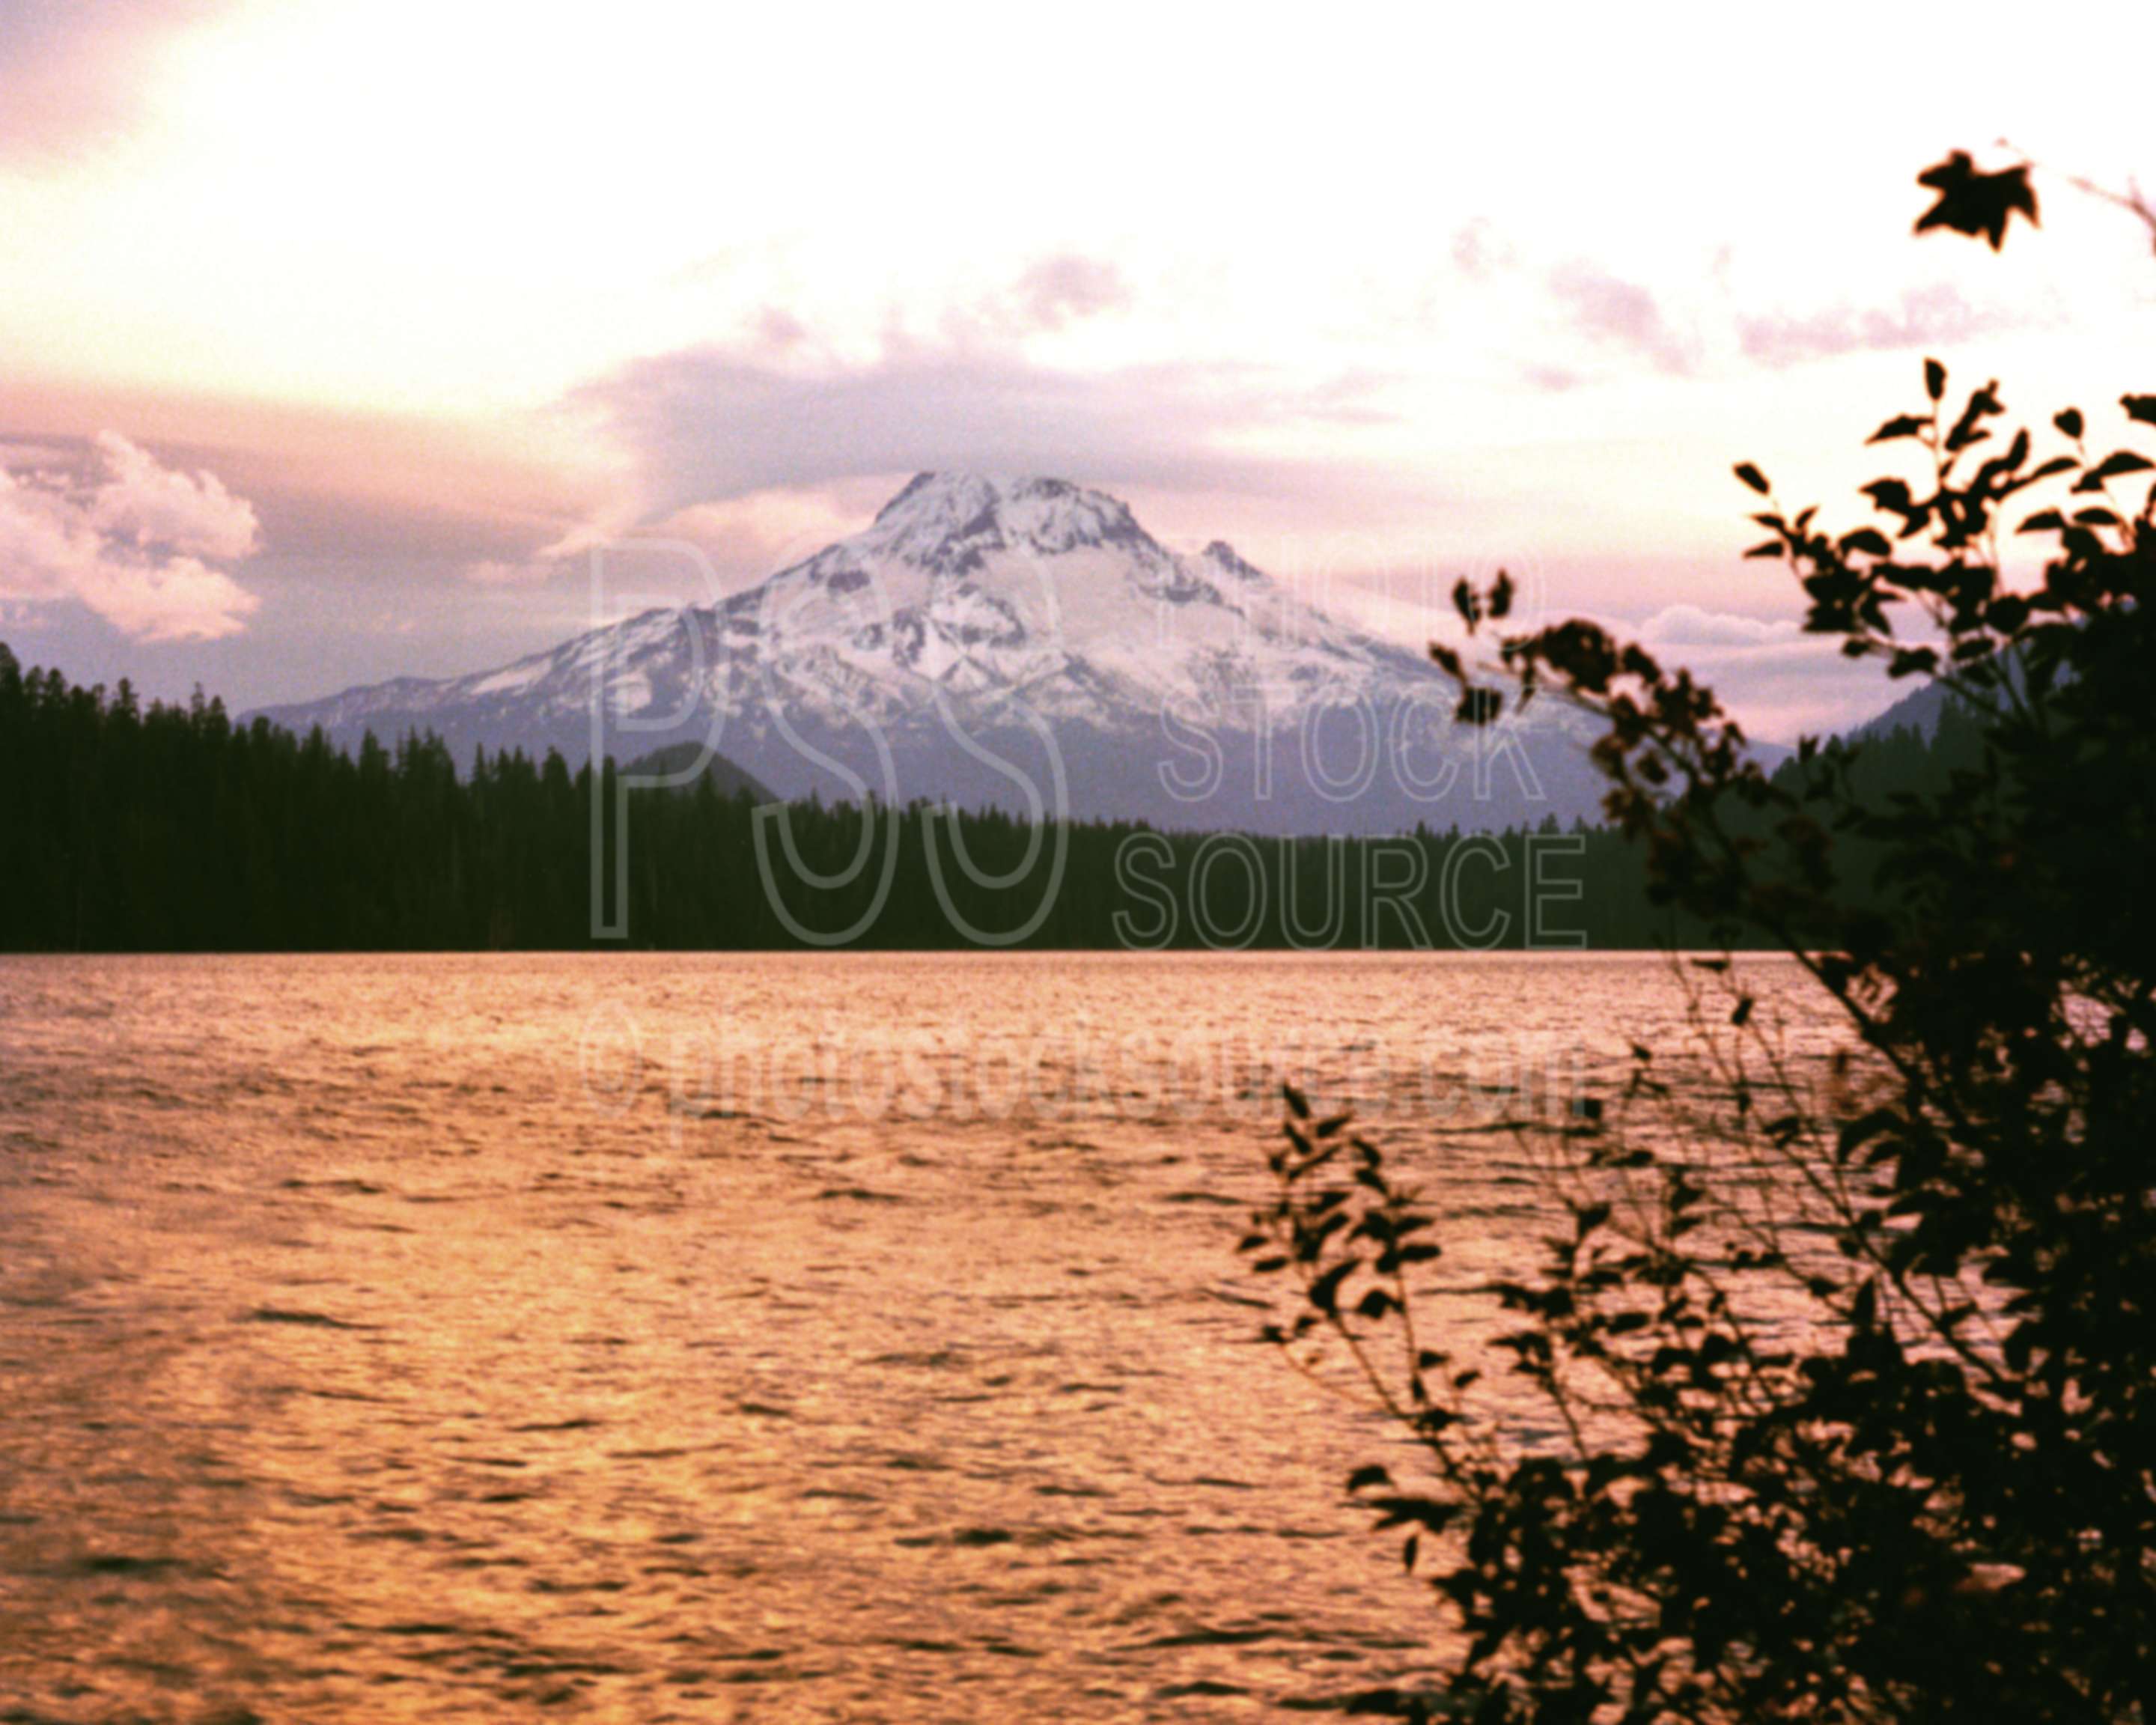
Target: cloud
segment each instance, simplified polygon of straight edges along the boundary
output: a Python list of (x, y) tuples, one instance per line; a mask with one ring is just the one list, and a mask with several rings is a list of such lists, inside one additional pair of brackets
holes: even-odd
[(157, 58), (177, 34), (228, 9), (234, 0), (0, 0), (0, 157), (65, 157), (127, 131), (136, 121)]
[(759, 312), (754, 325), (754, 337), (759, 346), (772, 354), (781, 354), (798, 347), (808, 339), (810, 332), (807, 326), (793, 315), (778, 306), (766, 306)]
[(957, 342), (1012, 344), (1038, 336), (1052, 336), (1078, 322), (1129, 309), (1136, 298), (1128, 282), (1114, 263), (1073, 253), (1045, 255), (1029, 264), (1006, 285), (947, 309), (941, 322), (949, 338)]
[(1684, 666), (1712, 689), (1754, 737), (1791, 743), (1800, 735), (1843, 731), (1871, 716), (1903, 691), (1889, 685), (1876, 661), (1852, 661), (1840, 653), (1837, 638), (1806, 633), (1794, 619), (1760, 619), (1680, 603), (1666, 607), (1637, 625), (1612, 624), (1619, 635), (1640, 641), (1667, 667)]
[(1596, 344), (1625, 348), (1648, 360), (1657, 370), (1675, 376), (1690, 375), (1697, 361), (1693, 344), (1680, 336), (1667, 321), (1650, 290), (1580, 262), (1561, 264), (1550, 273), (1548, 288), (1580, 331)]
[[(702, 347), (639, 359), (572, 393), (565, 408), (590, 422), (629, 459), (641, 492), (608, 526), (658, 520), (689, 507), (764, 491), (928, 470), (1040, 473), (1101, 485), (1273, 490), (1311, 480), (1314, 465), (1231, 448), (1248, 434), (1314, 424), (1359, 424), (1383, 415), (1375, 398), (1387, 378), (1363, 373), (1303, 382), (1255, 366), (1172, 363), (1081, 373), (1040, 365), (1014, 350), (964, 340), (932, 345), (896, 340), (872, 361), (787, 365), (756, 347)], [(577, 535), (555, 549), (576, 549)]]
[(1643, 641), (1653, 645), (1682, 645), (1755, 646), (1786, 644), (1803, 638), (1800, 626), (1792, 619), (1763, 619), (1706, 609), (1690, 603), (1680, 603), (1664, 608), (1640, 626)]
[[(572, 390), (559, 406), (583, 432), (593, 429), (628, 462), (634, 483), (523, 556), (490, 552), (470, 561), (468, 578), (492, 587), (539, 581), (564, 560), (619, 536), (666, 528), (731, 547), (768, 536), (743, 525), (769, 515), (773, 498), (811, 496), (834, 484), (936, 469), (1079, 475), (1097, 482), (1143, 483), (1167, 474), (1219, 484), (1265, 465), (1209, 458), (1199, 446), (1218, 430), (1297, 418), (1356, 424), (1389, 417), (1373, 400), (1389, 379), (1358, 372), (1286, 388), (1259, 368), (1161, 365), (1096, 374), (1061, 371), (1027, 357), (1030, 340), (1129, 307), (1133, 291), (1116, 264), (1073, 252), (1040, 257), (1006, 285), (947, 309), (927, 336), (889, 324), (875, 356), (860, 358), (780, 305), (760, 305), (731, 339), (638, 359)], [(760, 498), (756, 510), (711, 511)]]
[(1740, 347), (1748, 357), (1775, 369), (1852, 352), (1948, 346), (2021, 323), (2021, 316), (1970, 306), (1952, 286), (1942, 284), (1905, 293), (1896, 309), (1840, 306), (1802, 317), (1774, 315), (1738, 321)]
[(0, 598), (43, 603), (74, 599), (130, 635), (152, 641), (213, 639), (239, 633), (259, 602), (214, 565), (243, 561), (259, 547), (259, 523), (250, 503), (233, 495), (214, 475), (169, 469), (125, 438), (108, 431), (98, 434), (74, 469), (27, 464), (21, 470), (0, 466)]
[(152, 455), (114, 432), (105, 431), (93, 440), (107, 476), (91, 495), (90, 523), (103, 536), (150, 554), (164, 547), (222, 561), (244, 560), (259, 547), (259, 527), (251, 505), (232, 495), (217, 476), (206, 471), (191, 474), (162, 466)]
[(544, 426), (508, 417), (434, 418), (349, 408), (270, 403), (165, 389), (32, 384), (0, 376), (0, 437), (36, 449), (18, 459), (0, 445), (0, 467), (80, 464), (92, 434), (101, 425), (122, 424), (171, 467), (210, 470), (274, 526), (276, 557), (332, 562), (399, 583), (418, 567), (523, 560), (590, 512), (609, 484), (609, 475), (579, 461), (583, 445), (547, 445)]
[(1477, 218), (1455, 230), (1451, 244), (1451, 257), (1459, 272), (1475, 280), (1485, 280), (1498, 272), (1510, 269), (1518, 261), (1513, 247), (1497, 233), (1487, 218)]
[(654, 537), (678, 539), (696, 546), (708, 557), (720, 577), (754, 579), (787, 566), (860, 529), (864, 515), (872, 512), (886, 498), (875, 482), (816, 488), (780, 490), (690, 506), (655, 526)]
[(1535, 388), (1551, 393), (1563, 393), (1578, 387), (1584, 381), (1579, 373), (1565, 367), (1537, 362), (1523, 366), (1521, 373), (1522, 380)]
[(1050, 332), (1061, 328), (1068, 322), (1127, 308), (1133, 300), (1130, 286), (1113, 264), (1068, 253), (1040, 259), (1024, 270), (1014, 285), (1012, 295), (1033, 329)]

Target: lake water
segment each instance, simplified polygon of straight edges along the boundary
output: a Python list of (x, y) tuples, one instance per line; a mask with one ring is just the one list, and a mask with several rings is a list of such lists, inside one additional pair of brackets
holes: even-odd
[(1507, 1115), (1553, 1117), (1621, 1071), (1631, 1038), (1680, 1043), (1686, 995), (1667, 960), (1627, 955), (935, 955), (0, 959), (0, 1719), (13, 1721), (1235, 1719), (1323, 1702), (1430, 1670), (1435, 1622), (1424, 1590), (1341, 1496), (1343, 1475), (1389, 1440), (1253, 1340), (1265, 1314), (1233, 1250), (1276, 1136), (1281, 1076), (1358, 1107), (1446, 1214), (1440, 1301), (1532, 1251), (1548, 1204), (1530, 1142), (1491, 1127)]

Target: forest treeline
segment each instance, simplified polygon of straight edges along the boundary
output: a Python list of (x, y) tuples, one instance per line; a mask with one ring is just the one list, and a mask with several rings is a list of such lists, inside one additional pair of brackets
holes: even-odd
[[(1640, 853), (1614, 830), (1582, 826), (1490, 834), (1423, 830), (1390, 839), (1280, 839), (1160, 832), (1125, 823), (1085, 822), (1037, 830), (1002, 812), (798, 803), (766, 810), (711, 785), (629, 795), (627, 844), (616, 846), (613, 763), (599, 768), (601, 891), (593, 896), (593, 769), (515, 753), (479, 753), (460, 770), (439, 739), (367, 740), (356, 755), (261, 721), (237, 725), (217, 700), (142, 705), (126, 681), (110, 693), (19, 663), (0, 648), (0, 948), (14, 951), (298, 950), (880, 947), (1642, 947), (1707, 943), (1708, 932), (1649, 902)], [(1863, 744), (1862, 773), (1882, 797), (1938, 780), (1973, 744), (1973, 727), (1949, 716), (1933, 742), (1906, 730)]]

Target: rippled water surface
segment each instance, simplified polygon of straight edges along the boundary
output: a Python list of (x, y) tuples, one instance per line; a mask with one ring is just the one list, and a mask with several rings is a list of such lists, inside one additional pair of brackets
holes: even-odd
[(565, 957), (0, 960), (0, 1719), (208, 1721), (1217, 1719), (1332, 1700), (1429, 1668), (1424, 1597), (1340, 1497), (1342, 1476), (1383, 1440), (1251, 1339), (1263, 1317), (1232, 1248), (1263, 1175), (1282, 1072), (1363, 1108), (1448, 1214), (1446, 1273), (1465, 1286), (1536, 1237), (1537, 1190), (1523, 1145), (1489, 1122), (1604, 1079), (1635, 1034), (1674, 1039), (1683, 999), (1665, 960), (1630, 957)]

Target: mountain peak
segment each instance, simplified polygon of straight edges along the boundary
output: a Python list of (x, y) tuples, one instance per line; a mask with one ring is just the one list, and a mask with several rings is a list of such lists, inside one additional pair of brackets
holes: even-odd
[[(1457, 693), (1426, 659), (1336, 621), (1269, 578), (1222, 539), (1187, 552), (1163, 547), (1115, 496), (1060, 478), (930, 471), (905, 484), (864, 528), (709, 608), (645, 613), (494, 670), (439, 682), (408, 680), (271, 714), (302, 732), (318, 722), (340, 740), (430, 729), (455, 747), (559, 748), (572, 759), (593, 748), (595, 717), (635, 718), (624, 755), (723, 734), (726, 755), (778, 793), (916, 796), (1009, 806), (1012, 762), (1039, 763), (1045, 725), (1075, 813), (1187, 827), (1194, 821), (1259, 831), (1398, 830), (1424, 819), (1458, 776), (1460, 744), (1442, 722)], [(1318, 720), (1347, 701), (1374, 716), (1387, 751), (1364, 751), (1372, 794), (1343, 803), (1339, 781), (1312, 778)], [(1450, 810), (1476, 824), (1594, 809), (1599, 778), (1568, 779), (1558, 761), (1555, 807), (1529, 777), (1478, 778), (1472, 807)], [(1173, 713), (1217, 732), (1226, 766), (1203, 809), (1188, 801), (1161, 751), (1182, 746), (1163, 724)], [(1532, 721), (1586, 773), (1560, 703)], [(1306, 771), (1271, 777), (1275, 737)]]
[(1055, 500), (1104, 494), (1086, 492), (1070, 480), (1044, 476), (939, 470), (918, 471), (878, 512), (878, 521), (902, 511), (957, 503), (964, 506), (987, 507), (1027, 499)]
[(1101, 545), (1158, 549), (1123, 501), (1101, 492), (1054, 477), (926, 471), (918, 474), (880, 510), (867, 535), (879, 551), (925, 567), (963, 568), (976, 566), (986, 554), (1000, 550), (1025, 550), (1048, 555)]

